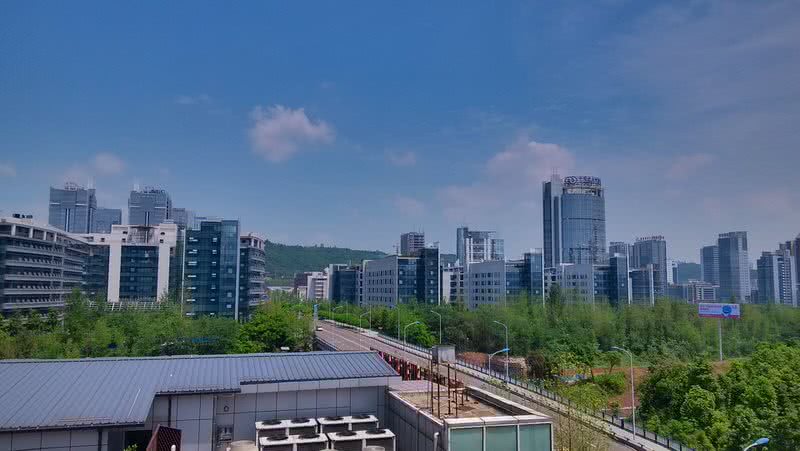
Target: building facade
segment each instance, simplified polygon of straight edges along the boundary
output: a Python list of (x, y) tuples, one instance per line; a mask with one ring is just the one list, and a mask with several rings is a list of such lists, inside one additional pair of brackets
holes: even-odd
[(356, 266), (343, 264), (334, 264), (328, 266), (328, 272), (330, 280), (330, 300), (340, 302), (351, 304), (359, 304), (359, 296), (360, 280), (359, 275), (361, 271), (360, 266)]
[(774, 252), (763, 252), (761, 256), (757, 261), (757, 270), (758, 298), (753, 301), (760, 304), (779, 304), (796, 307), (798, 306), (798, 287), (793, 257), (789, 249), (780, 249)]
[(53, 226), (35, 223), (30, 216), (15, 215), (9, 218), (0, 218), (0, 301), (0, 313), (7, 314), (21, 310), (42, 310), (63, 308), (67, 298), (74, 289), (83, 290), (83, 278), (89, 254), (88, 245), (85, 241)]
[(631, 289), (631, 304), (648, 305), (655, 305), (657, 276), (653, 264), (646, 264), (646, 265), (633, 269), (629, 272)]
[(400, 241), (400, 255), (407, 256), (414, 256), (419, 251), (425, 248), (425, 234), (422, 232), (409, 232), (401, 234)]
[[(239, 288), (240, 312), (247, 310), (248, 312), (266, 300), (266, 260), (264, 248), (264, 239), (252, 233), (240, 237), (240, 253)], [(242, 308), (246, 302), (247, 308)]]
[(557, 175), (553, 175), (550, 181), (543, 183), (543, 219), (545, 267), (555, 267), (562, 263), (585, 264), (603, 264), (607, 263), (606, 243), (604, 190), (600, 179), (596, 177), (584, 176), (569, 176), (562, 179)]
[(711, 245), (709, 246), (704, 246), (701, 250), (701, 265), (702, 281), (715, 285), (719, 285), (719, 247), (716, 245)]
[[(88, 234), (83, 237), (91, 246), (90, 268), (93, 285), (88, 294), (94, 292), (96, 297), (102, 295), (102, 284), (105, 278), (106, 284), (105, 298), (108, 303), (145, 302), (154, 302), (160, 300), (177, 287), (171, 286), (170, 268), (177, 256), (177, 227), (173, 224), (163, 224), (155, 227), (123, 225), (113, 225), (111, 234)], [(107, 275), (103, 277), (103, 265), (107, 259)]]
[(637, 238), (633, 246), (630, 266), (634, 269), (642, 268), (652, 264), (654, 286), (653, 287), (655, 297), (667, 296), (668, 274), (672, 268), (668, 265), (666, 241), (663, 236), (652, 236), (648, 237)]
[(687, 284), (691, 281), (702, 281), (702, 272), (701, 265), (697, 263), (687, 262), (675, 262), (674, 266), (672, 267), (673, 277), (672, 277), (675, 284)]
[(97, 208), (95, 189), (91, 188), (85, 188), (69, 181), (61, 188), (50, 187), (49, 198), (49, 208), (48, 223), (54, 227), (70, 233), (91, 233), (95, 212)]
[(122, 225), (122, 209), (106, 208), (97, 208), (94, 215), (93, 225), (91, 229), (91, 233), (103, 233), (107, 234), (111, 233), (112, 225)]
[(418, 252), (416, 257), (391, 255), (380, 259), (364, 261), (362, 280), (363, 285), (362, 304), (382, 306), (393, 308), (398, 304), (422, 303), (436, 306), (440, 301), (440, 271), (438, 255), (438, 248), (425, 248)]
[(720, 234), (718, 239), (719, 269), (719, 292), (720, 300), (725, 301), (735, 300), (736, 302), (743, 303), (748, 301), (751, 295), (750, 276), (750, 269), (748, 257), (748, 250), (747, 233), (743, 231)]
[(238, 319), (240, 314), (247, 314), (238, 310), (244, 305), (239, 302), (240, 256), (240, 234), (239, 221), (207, 218), (201, 218), (197, 229), (186, 231), (183, 291), (182, 296), (185, 311), (188, 316), (205, 315), (223, 316)]
[(128, 203), (128, 225), (134, 225), (153, 226), (163, 223), (172, 218), (172, 202), (169, 193), (162, 189), (158, 189), (151, 187), (146, 187), (143, 189), (135, 189), (130, 192)]
[(306, 299), (311, 300), (328, 300), (330, 291), (329, 274), (325, 271), (308, 272), (306, 283), (307, 290), (306, 293)]
[(194, 229), (196, 226), (196, 216), (194, 211), (189, 209), (173, 207), (172, 212), (171, 218), (173, 222), (181, 228), (188, 229)]
[(491, 231), (478, 231), (470, 230), (465, 226), (457, 228), (456, 253), (459, 264), (466, 267), (473, 263), (485, 261), (500, 260), (504, 260), (504, 240), (498, 237), (497, 232)]

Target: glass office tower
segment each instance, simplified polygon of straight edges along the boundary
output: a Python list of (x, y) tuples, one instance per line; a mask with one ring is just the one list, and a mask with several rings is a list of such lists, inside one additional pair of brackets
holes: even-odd
[(172, 202), (170, 196), (165, 190), (146, 187), (143, 190), (135, 189), (130, 192), (128, 204), (129, 225), (135, 225), (154, 226), (163, 223), (172, 218)]
[(52, 226), (71, 233), (90, 233), (93, 225), (95, 212), (97, 208), (95, 189), (82, 187), (74, 183), (68, 182), (61, 188), (50, 187), (48, 223)]
[(239, 275), (240, 241), (238, 220), (204, 219), (199, 218), (199, 227), (195, 230), (186, 230), (185, 258), (184, 301), (188, 314), (192, 316), (204, 314), (236, 318), (247, 314), (241, 310), (246, 309), (246, 303), (239, 304)]
[(718, 238), (719, 266), (719, 299), (726, 302), (733, 300), (737, 302), (746, 302), (750, 297), (751, 292), (750, 281), (750, 272), (748, 254), (747, 232), (740, 231), (720, 234)]
[[(563, 189), (561, 196), (560, 218), (561, 226), (561, 259), (564, 263), (587, 264), (604, 264), (607, 260), (606, 248), (605, 207), (604, 192), (599, 178), (584, 176), (569, 176), (562, 181)], [(552, 228), (557, 224), (554, 220)]]

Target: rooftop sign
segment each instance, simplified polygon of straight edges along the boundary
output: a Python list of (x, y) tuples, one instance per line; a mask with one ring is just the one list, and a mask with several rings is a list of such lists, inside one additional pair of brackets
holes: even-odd
[(564, 186), (601, 186), (601, 182), (600, 178), (591, 176), (569, 176), (564, 178), (563, 183)]

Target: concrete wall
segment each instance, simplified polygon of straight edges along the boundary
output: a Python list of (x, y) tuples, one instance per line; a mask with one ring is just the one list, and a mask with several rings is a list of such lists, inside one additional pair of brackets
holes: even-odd
[(84, 430), (65, 430), (59, 431), (53, 430), (37, 432), (24, 432), (0, 433), (0, 450), (7, 451), (30, 451), (34, 450), (61, 451), (98, 451), (98, 434), (101, 434), (100, 445), (100, 451), (107, 451), (108, 435), (107, 431), (100, 432), (96, 429), (86, 429)]

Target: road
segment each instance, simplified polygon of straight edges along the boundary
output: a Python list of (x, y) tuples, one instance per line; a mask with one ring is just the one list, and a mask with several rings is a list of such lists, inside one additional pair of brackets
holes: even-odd
[[(323, 330), (315, 332), (319, 338), (338, 350), (379, 350), (416, 364), (421, 367), (427, 367), (429, 358), (422, 351), (405, 347), (400, 343), (372, 334), (360, 333), (354, 329), (338, 327), (329, 321), (319, 321)], [(556, 419), (561, 418), (568, 409), (565, 405), (531, 391), (515, 386), (503, 389), (489, 383), (492, 379), (496, 384), (500, 380), (462, 365), (454, 365), (455, 369), (459, 372), (459, 379), (468, 385), (472, 385), (495, 393), (513, 401), (531, 407)], [(608, 439), (608, 450), (615, 451), (644, 450), (642, 451), (671, 451), (667, 447), (648, 441), (638, 436), (634, 438), (631, 432), (590, 416), (579, 413), (583, 422), (589, 423), (597, 429), (605, 432)], [(577, 414), (574, 410), (570, 414)]]

